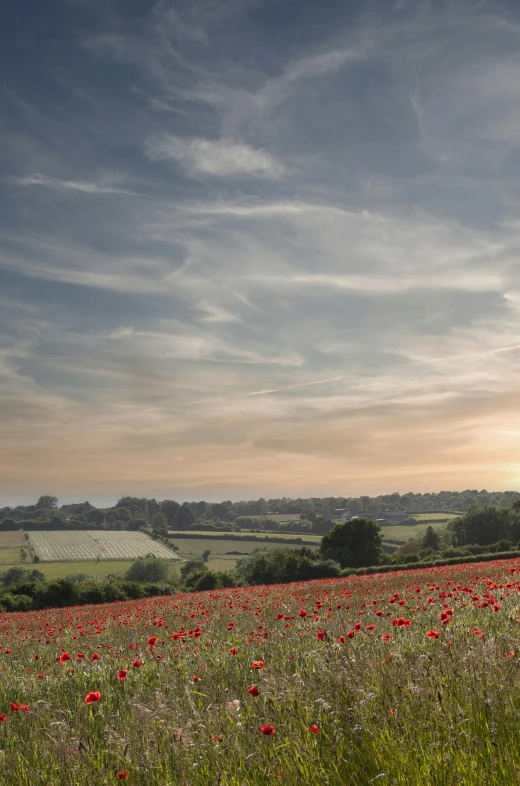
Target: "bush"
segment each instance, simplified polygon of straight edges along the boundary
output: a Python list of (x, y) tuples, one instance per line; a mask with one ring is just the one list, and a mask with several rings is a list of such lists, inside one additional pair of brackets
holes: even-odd
[(137, 558), (126, 572), (125, 577), (128, 581), (147, 582), (167, 581), (170, 573), (170, 566), (167, 561), (156, 557), (152, 554), (149, 554), (144, 557)]

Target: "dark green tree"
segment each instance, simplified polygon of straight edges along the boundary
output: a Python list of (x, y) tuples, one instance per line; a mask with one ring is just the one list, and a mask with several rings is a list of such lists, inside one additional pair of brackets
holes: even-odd
[(427, 549), (439, 550), (440, 541), (439, 534), (435, 531), (431, 525), (429, 525), (426, 530), (423, 537), (422, 542), (422, 547)]
[(320, 558), (336, 560), (343, 567), (360, 567), (378, 565), (382, 557), (382, 538), (379, 525), (370, 519), (359, 518), (337, 524), (322, 538), (319, 553)]
[(58, 505), (58, 498), (54, 496), (48, 495), (44, 495), (39, 498), (36, 504), (36, 508), (51, 509), (56, 509)]
[(173, 519), (172, 526), (173, 530), (183, 530), (189, 528), (193, 524), (195, 520), (193, 515), (189, 507), (185, 503), (179, 507)]
[(173, 524), (174, 518), (177, 512), (180, 507), (179, 503), (173, 500), (165, 500), (160, 503), (160, 509), (162, 513), (166, 516), (167, 522), (169, 528), (173, 528)]

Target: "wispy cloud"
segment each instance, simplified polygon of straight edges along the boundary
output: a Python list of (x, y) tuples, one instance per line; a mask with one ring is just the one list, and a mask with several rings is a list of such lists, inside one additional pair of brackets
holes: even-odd
[[(272, 4), (248, 0), (180, 0), (174, 3), (99, 5), (100, 15), (91, 15), (88, 2), (74, 3), (74, 20), (63, 14), (59, 51), (53, 45), (53, 22), (42, 32), (32, 17), (7, 16), (5, 105), (0, 170), (0, 442), (10, 460), (2, 472), (0, 492), (30, 496), (51, 491), (88, 498), (126, 493), (212, 497), (373, 492), (458, 486), (520, 487), (520, 469), (512, 436), (518, 429), (520, 303), (519, 138), (516, 118), (520, 79), (520, 11), (504, 0), (481, 5), (464, 0), (438, 8), (421, 0), (359, 4), (300, 4), (289, 20)], [(17, 64), (22, 50), (35, 79), (27, 83)]]
[(238, 143), (228, 139), (218, 140), (208, 140), (195, 138), (185, 139), (169, 135), (165, 135), (159, 138), (153, 137), (148, 140), (146, 147), (147, 154), (151, 160), (158, 161), (167, 160), (177, 162), (190, 173), (211, 175), (218, 177), (227, 177), (241, 175), (268, 178), (280, 178), (285, 172), (285, 168), (275, 157), (264, 151), (254, 149), (249, 145)]
[(147, 195), (130, 190), (86, 181), (76, 181), (64, 180), (54, 177), (37, 173), (17, 177), (8, 177), (6, 181), (16, 186), (25, 187), (40, 186), (57, 190), (69, 190), (79, 192), (85, 194), (98, 195), (102, 194), (112, 195), (133, 196), (142, 197)]

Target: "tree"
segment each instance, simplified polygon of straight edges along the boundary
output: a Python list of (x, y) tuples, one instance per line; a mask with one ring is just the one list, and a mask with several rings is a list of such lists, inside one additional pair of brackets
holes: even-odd
[(206, 571), (207, 569), (203, 560), (198, 558), (195, 558), (188, 560), (182, 565), (180, 569), (180, 573), (181, 581), (184, 583), (189, 576), (193, 573), (200, 571)]
[(175, 530), (181, 530), (189, 528), (193, 524), (195, 520), (193, 515), (189, 507), (185, 503), (179, 507), (173, 519), (172, 528)]
[(126, 530), (131, 531), (138, 531), (145, 527), (147, 523), (145, 519), (140, 518), (138, 519), (133, 519), (127, 522), (126, 526)]
[(130, 581), (147, 582), (168, 581), (170, 569), (169, 563), (165, 560), (160, 559), (151, 554), (149, 554), (144, 557), (140, 557), (135, 560), (125, 574), (125, 578)]
[(164, 500), (160, 505), (160, 510), (166, 517), (169, 528), (173, 528), (173, 523), (175, 515), (180, 507), (181, 507), (179, 503), (173, 500)]
[(39, 498), (36, 504), (36, 508), (51, 509), (56, 509), (58, 505), (58, 498), (54, 496), (48, 495), (44, 495)]
[(431, 525), (429, 525), (426, 530), (422, 540), (422, 547), (426, 549), (431, 548), (429, 549), (437, 550), (439, 549), (440, 541), (439, 534), (435, 531)]
[(204, 562), (207, 562), (211, 553), (211, 550), (209, 549), (205, 549), (202, 554), (202, 558)]
[(150, 524), (153, 529), (162, 529), (167, 530), (167, 526), (168, 524), (166, 516), (163, 512), (158, 511), (152, 516), (150, 520)]
[(360, 518), (338, 524), (322, 538), (318, 554), (323, 559), (331, 559), (337, 561), (343, 567), (360, 567), (378, 565), (382, 557), (382, 544), (381, 528), (374, 521), (364, 518)]

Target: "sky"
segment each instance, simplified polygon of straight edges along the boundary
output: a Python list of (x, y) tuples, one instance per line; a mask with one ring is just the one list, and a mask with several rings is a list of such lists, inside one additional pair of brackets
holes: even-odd
[(46, 494), (107, 504), (123, 494), (207, 500), (477, 489), (520, 489), (520, 8), (517, 3), (455, 0), (225, 0), (5, 0), (0, 41), (0, 504), (14, 504)]

